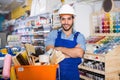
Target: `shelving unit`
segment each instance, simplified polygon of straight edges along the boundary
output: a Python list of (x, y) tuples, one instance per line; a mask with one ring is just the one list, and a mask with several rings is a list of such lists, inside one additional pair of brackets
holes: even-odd
[(93, 80), (84, 76), (80, 75), (80, 78), (87, 80)]
[(4, 58), (4, 57), (0, 57), (0, 61), (5, 59)]
[(96, 73), (100, 74), (105, 75), (105, 72), (103, 71), (99, 71), (101, 70), (94, 69), (81, 65), (79, 65), (79, 68), (90, 71)]
[[(89, 67), (85, 66), (82, 64), (78, 66), (80, 68), (78, 69), (83, 69), (89, 71), (100, 74), (105, 75), (105, 80), (119, 80), (120, 65), (120, 53), (119, 55), (120, 50), (120, 46), (117, 46), (117, 47), (108, 53), (103, 55), (95, 54), (91, 53), (87, 53), (84, 55), (84, 59), (87, 59), (95, 61), (104, 62), (105, 64), (105, 71), (102, 71), (97, 69), (93, 69)], [(83, 78), (86, 76), (81, 75), (80, 77), (86, 80), (91, 79), (87, 77), (89, 79)], [(92, 78), (91, 80), (93, 80)]]
[(52, 23), (52, 15), (49, 13), (43, 13), (37, 16), (29, 17), (26, 19), (21, 21), (21, 20), (16, 21), (16, 24), (14, 30), (14, 34), (20, 35), (21, 39), (21, 43), (29, 43), (34, 45), (34, 47), (39, 47), (44, 50), (44, 45), (45, 47), (44, 43), (48, 34), (51, 30), (52, 28), (51, 29)]
[(54, 29), (56, 29), (61, 27), (61, 22), (60, 24), (59, 16), (58, 12), (54, 13), (53, 12), (53, 17), (52, 24), (53, 22), (52, 27)]
[(33, 37), (32, 41), (34, 46), (37, 47), (42, 47), (40, 48), (44, 49), (45, 45), (44, 45), (46, 38), (48, 34), (51, 30), (52, 28), (51, 29), (52, 25), (51, 20), (51, 16), (48, 17), (48, 15), (44, 16), (39, 16), (41, 17), (39, 18), (43, 20), (40, 20), (40, 26), (39, 24), (38, 26), (37, 24), (39, 21), (37, 22), (36, 23), (37, 26), (34, 26), (33, 29)]
[[(106, 13), (107, 12), (103, 12), (93, 13), (91, 16), (91, 36), (86, 39), (88, 40), (92, 40), (89, 42), (87, 42), (87, 49), (85, 53), (83, 58), (83, 62), (78, 66), (80, 73), (80, 78), (84, 80), (119, 80), (120, 68), (120, 35), (120, 9), (114, 9), (110, 12)], [(105, 38), (102, 38), (97, 41), (94, 41), (98, 39), (95, 37), (101, 37), (101, 36)]]
[(16, 35), (8, 35), (7, 40), (8, 45), (12, 47), (15, 46), (20, 46), (21, 45), (20, 36)]

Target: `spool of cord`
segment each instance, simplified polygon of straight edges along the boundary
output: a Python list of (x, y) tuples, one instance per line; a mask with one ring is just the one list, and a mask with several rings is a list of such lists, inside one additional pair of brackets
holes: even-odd
[(10, 72), (11, 64), (12, 56), (10, 54), (6, 54), (4, 60), (3, 68), (2, 77), (5, 79), (9, 79), (10, 77)]

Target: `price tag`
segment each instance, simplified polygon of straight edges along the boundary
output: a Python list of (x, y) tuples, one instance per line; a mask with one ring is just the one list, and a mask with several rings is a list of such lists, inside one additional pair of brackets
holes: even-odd
[(19, 67), (18, 70), (19, 72), (24, 71), (24, 68), (23, 67)]

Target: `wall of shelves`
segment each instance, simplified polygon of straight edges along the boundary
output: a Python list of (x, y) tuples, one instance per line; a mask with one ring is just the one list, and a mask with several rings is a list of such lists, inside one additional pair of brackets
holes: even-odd
[(21, 43), (29, 43), (34, 45), (34, 47), (41, 47), (43, 50), (45, 45), (44, 44), (44, 43), (48, 34), (51, 30), (52, 28), (51, 29), (52, 25), (52, 20), (51, 22), (52, 18), (52, 15), (49, 13), (43, 13), (37, 16), (29, 17), (28, 18), (24, 20), (20, 20), (16, 21), (14, 30), (13, 34), (15, 34), (20, 35)]

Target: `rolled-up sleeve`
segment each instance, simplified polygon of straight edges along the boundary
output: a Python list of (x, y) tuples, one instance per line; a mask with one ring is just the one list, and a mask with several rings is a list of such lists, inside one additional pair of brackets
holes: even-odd
[(50, 32), (47, 37), (45, 42), (45, 46), (52, 45), (54, 46), (55, 42), (55, 40), (57, 37), (57, 30), (54, 30)]
[(86, 40), (83, 34), (80, 33), (77, 38), (77, 43), (81, 45), (79, 46), (84, 50), (86, 50)]

